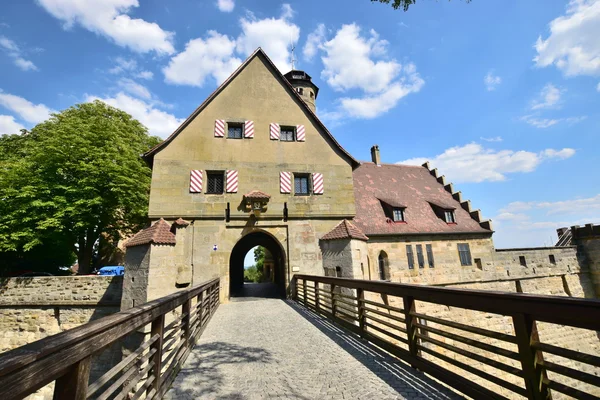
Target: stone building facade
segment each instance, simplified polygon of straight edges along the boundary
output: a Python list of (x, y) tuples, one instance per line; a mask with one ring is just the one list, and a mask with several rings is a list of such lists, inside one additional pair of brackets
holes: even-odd
[[(153, 170), (148, 216), (154, 225), (141, 232), (128, 243), (123, 301), (125, 307), (156, 298), (175, 290), (216, 277), (221, 277), (222, 301), (239, 290), (243, 283), (243, 257), (253, 246), (262, 245), (272, 256), (273, 281), (279, 285), (282, 296), (295, 273), (389, 280), (393, 282), (440, 285), (507, 284), (516, 289), (516, 279), (558, 277), (556, 282), (574, 281), (570, 275), (587, 274), (593, 263), (581, 251), (597, 252), (599, 234), (595, 232), (580, 245), (571, 244), (550, 248), (499, 250), (494, 248), (492, 221), (483, 220), (479, 210), (427, 163), (421, 166), (381, 164), (378, 146), (372, 146), (372, 162), (359, 162), (343, 149), (315, 114), (318, 89), (304, 71), (293, 71), (282, 75), (262, 50), (258, 49), (213, 93), (194, 112), (170, 137), (143, 156)], [(600, 286), (600, 267), (596, 267), (595, 284)], [(572, 294), (588, 292), (581, 287), (569, 289)]]

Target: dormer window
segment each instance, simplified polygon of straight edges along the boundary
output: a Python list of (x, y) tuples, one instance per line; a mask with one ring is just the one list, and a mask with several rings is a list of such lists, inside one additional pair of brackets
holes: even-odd
[(392, 217), (393, 215), (393, 221), (396, 222), (405, 222), (404, 209), (402, 208), (394, 207)]
[(446, 223), (450, 224), (452, 223), (456, 223), (454, 211), (452, 210), (444, 210), (444, 216)]

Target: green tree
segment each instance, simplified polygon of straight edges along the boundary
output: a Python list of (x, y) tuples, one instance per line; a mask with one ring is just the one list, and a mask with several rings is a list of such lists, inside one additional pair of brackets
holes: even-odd
[(148, 136), (146, 127), (126, 113), (99, 101), (79, 104), (52, 116), (49, 120), (39, 124), (26, 134), (0, 137), (0, 166), (0, 253), (23, 253), (39, 251), (50, 243), (60, 244), (76, 255), (81, 274), (90, 273), (95, 246), (101, 235), (115, 242), (141, 228), (146, 223), (151, 171), (139, 156), (159, 142), (159, 138)]
[[(392, 3), (391, 4), (394, 9), (398, 9), (402, 8), (405, 12), (408, 10), (410, 6), (416, 3), (416, 0), (370, 0), (373, 2), (378, 2), (388, 4)], [(472, 0), (464, 0), (468, 3)]]
[(254, 258), (255, 262), (254, 266), (256, 267), (258, 272), (261, 274), (263, 273), (265, 254), (265, 248), (261, 246), (257, 246), (254, 250)]

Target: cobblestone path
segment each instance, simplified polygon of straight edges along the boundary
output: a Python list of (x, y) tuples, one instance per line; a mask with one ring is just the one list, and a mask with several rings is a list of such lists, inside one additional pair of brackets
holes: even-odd
[(326, 320), (292, 302), (276, 299), (251, 299), (221, 305), (193, 350), (165, 398), (170, 399), (249, 399), (366, 399), (373, 400), (396, 399), (457, 399), (462, 398), (426, 376), (353, 335), (336, 327)]

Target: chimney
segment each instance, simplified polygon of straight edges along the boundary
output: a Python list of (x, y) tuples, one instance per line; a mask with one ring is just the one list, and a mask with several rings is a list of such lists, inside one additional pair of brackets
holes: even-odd
[(380, 154), (378, 145), (375, 145), (371, 148), (371, 152), (372, 162), (377, 165), (381, 165)]

